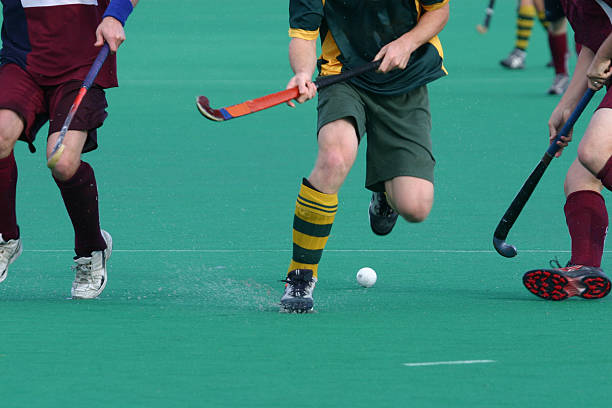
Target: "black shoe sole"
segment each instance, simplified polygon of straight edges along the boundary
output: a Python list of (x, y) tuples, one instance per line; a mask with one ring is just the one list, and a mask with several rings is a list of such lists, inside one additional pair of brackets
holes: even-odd
[(293, 313), (307, 313), (313, 310), (313, 299), (293, 299), (290, 301), (281, 302), (280, 304), (282, 311)]
[(611, 291), (611, 282), (607, 277), (594, 273), (588, 273), (575, 277), (567, 276), (558, 270), (542, 269), (525, 272), (523, 279), (523, 284), (530, 292), (542, 298), (555, 301), (564, 300), (573, 296), (579, 296), (586, 299), (599, 299), (604, 297)]

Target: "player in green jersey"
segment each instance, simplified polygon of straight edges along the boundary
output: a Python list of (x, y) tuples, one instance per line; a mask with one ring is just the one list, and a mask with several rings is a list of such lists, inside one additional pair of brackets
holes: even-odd
[[(409, 222), (420, 222), (426, 219), (432, 207), (434, 195), (433, 172), (435, 162), (432, 150), (430, 133), (431, 129), (427, 83), (446, 75), (441, 45), (437, 37), (449, 18), (449, 0), (417, 0), (412, 2), (348, 0), (290, 0), (289, 60), (295, 75), (288, 83), (287, 88), (298, 86), (300, 93), (297, 102), (302, 103), (314, 97), (317, 91), (311, 79), (318, 64), (320, 76), (333, 75), (359, 67), (373, 60), (381, 60), (380, 69), (320, 90), (318, 102), (318, 155), (312, 171), (303, 181), (298, 195), (293, 225), (293, 254), (281, 303), (282, 310), (298, 312), (310, 311), (313, 307), (312, 292), (316, 283), (318, 266), (338, 207), (337, 194), (355, 160), (360, 141), (367, 134), (367, 154), (366, 187), (373, 192), (369, 210), (371, 228), (378, 236), (390, 233), (399, 215)], [(317, 60), (316, 39), (321, 38), (321, 54)]]

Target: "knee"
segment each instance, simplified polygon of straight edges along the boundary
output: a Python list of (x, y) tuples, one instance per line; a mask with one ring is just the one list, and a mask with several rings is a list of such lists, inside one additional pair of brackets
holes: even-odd
[(322, 151), (320, 154), (319, 161), (320, 165), (326, 172), (336, 174), (347, 174), (350, 170), (352, 163), (351, 158), (340, 148), (336, 147), (332, 147)]
[(8, 156), (13, 149), (14, 147), (14, 141), (12, 140), (4, 129), (0, 128), (0, 158), (2, 158)]
[(579, 160), (581, 164), (594, 174), (597, 173), (598, 169), (604, 165), (603, 164), (599, 165), (598, 160), (599, 152), (587, 143), (580, 143), (578, 149), (577, 155)]
[(407, 221), (413, 223), (419, 223), (424, 221), (428, 216), (432, 207), (432, 202), (429, 200), (420, 199), (411, 198), (395, 200), (393, 204), (396, 211)]
[(0, 158), (8, 156), (14, 148), (15, 144), (19, 137), (20, 132), (18, 132), (14, 129), (10, 127), (3, 126), (0, 120)]
[(75, 158), (68, 155), (62, 155), (57, 163), (51, 171), (53, 176), (56, 180), (62, 181), (66, 181), (73, 177), (79, 167), (81, 162), (80, 157)]

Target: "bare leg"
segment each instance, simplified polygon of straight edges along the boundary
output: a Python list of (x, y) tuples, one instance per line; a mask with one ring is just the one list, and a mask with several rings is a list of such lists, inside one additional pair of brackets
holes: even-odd
[[(81, 163), (81, 153), (87, 137), (87, 133), (84, 131), (69, 130), (64, 139), (65, 149), (58, 162), (52, 170), (53, 177), (58, 180), (65, 181), (69, 179), (75, 174)], [(49, 136), (47, 143), (47, 160), (59, 135), (59, 131)]]
[(385, 182), (385, 188), (391, 205), (403, 218), (409, 222), (417, 223), (425, 220), (429, 214), (433, 205), (434, 195), (434, 186), (430, 181), (418, 178), (406, 176), (401, 176)]
[(583, 137), (578, 148), (578, 157), (582, 165), (586, 167), (593, 175), (597, 175), (604, 167), (612, 155), (612, 109), (606, 108), (600, 108), (595, 112)]
[(336, 194), (346, 178), (357, 156), (358, 145), (358, 141), (355, 129), (352, 123), (344, 118), (330, 123), (322, 127), (319, 133), (318, 140), (319, 150), (315, 165), (308, 179), (317, 190), (327, 194)]

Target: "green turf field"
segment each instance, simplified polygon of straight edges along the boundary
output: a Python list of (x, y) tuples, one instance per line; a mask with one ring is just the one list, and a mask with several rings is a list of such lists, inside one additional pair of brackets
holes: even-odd
[[(430, 85), (436, 170), (436, 204), (427, 222), (417, 225), (400, 223), (388, 238), (373, 236), (366, 215), (370, 195), (364, 188), (364, 147), (340, 194), (340, 208), (319, 272), (313, 315), (278, 314), (283, 278), (290, 256), (293, 209), (301, 178), (309, 173), (316, 153), (314, 101), (293, 110), (284, 105), (226, 123), (211, 123), (195, 110), (195, 96), (205, 94), (217, 108), (283, 89), (291, 75), (287, 59), (288, 2), (276, 0), (263, 2), (195, 0), (143, 0), (126, 25), (128, 39), (119, 54), (120, 88), (109, 92), (110, 115), (100, 135), (101, 148), (85, 157), (97, 171), (103, 228), (112, 233), (115, 245), (106, 291), (95, 301), (70, 301), (72, 229), (57, 190), (46, 169), (42, 132), (33, 156), (22, 142), (15, 148), (19, 167), (18, 216), (25, 251), (0, 287), (0, 386), (2, 407), (72, 406), (103, 407), (609, 407), (612, 359), (607, 350), (612, 339), (612, 300), (542, 302), (523, 288), (520, 277), (527, 270), (544, 266), (557, 255), (563, 264), (569, 257), (569, 240), (563, 214), (563, 177), (576, 151), (576, 143), (551, 165), (507, 240), (520, 249), (517, 258), (503, 259), (492, 249), (491, 238), (500, 217), (547, 147), (547, 119), (559, 97), (545, 95), (553, 77), (545, 34), (536, 26), (524, 72), (507, 72), (498, 65), (514, 44), (515, 2), (499, 2), (489, 34), (482, 36), (474, 28), (484, 17), (485, 0), (451, 1), (451, 20), (441, 36), (450, 75)], [(375, 287), (362, 289), (355, 282), (356, 271), (366, 265), (379, 272)], [(488, 363), (430, 366), (404, 364), (491, 359)], [(579, 135), (597, 101), (593, 101), (576, 128)], [(610, 269), (609, 253), (605, 253), (602, 268)]]

